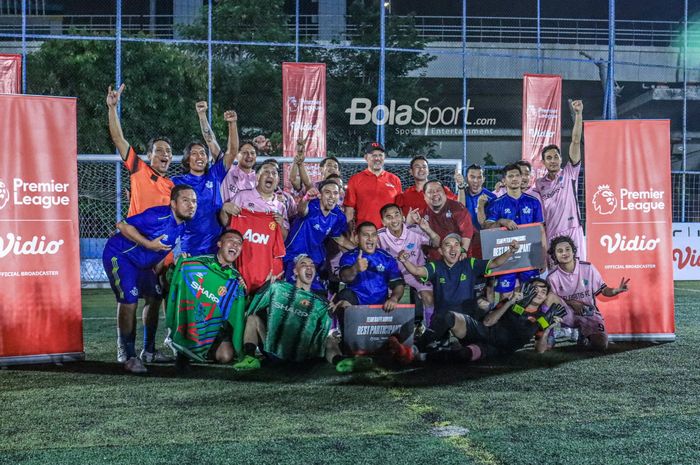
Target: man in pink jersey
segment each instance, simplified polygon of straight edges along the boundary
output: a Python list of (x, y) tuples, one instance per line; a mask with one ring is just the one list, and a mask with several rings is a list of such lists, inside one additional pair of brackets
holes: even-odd
[(574, 328), (579, 328), (581, 336), (579, 340), (584, 345), (594, 350), (605, 351), (608, 344), (608, 339), (603, 318), (596, 306), (595, 298), (599, 293), (609, 298), (628, 290), (629, 279), (622, 278), (620, 286), (616, 288), (611, 288), (606, 285), (597, 269), (590, 262), (580, 261), (577, 257), (577, 248), (572, 238), (565, 236), (561, 236), (553, 238), (548, 252), (553, 260), (558, 266), (546, 277), (553, 291), (572, 309), (562, 321), (564, 325)]
[(578, 178), (581, 166), (581, 153), (582, 119), (583, 104), (581, 100), (577, 100), (570, 103), (575, 116), (569, 149), (569, 162), (562, 168), (561, 150), (555, 145), (546, 146), (542, 151), (543, 166), (547, 169), (547, 174), (535, 181), (534, 190), (540, 195), (543, 211), (546, 233), (548, 241), (557, 236), (566, 236), (571, 237), (576, 245), (580, 258), (585, 260), (586, 255), (584, 239), (577, 199), (578, 187)]
[[(440, 236), (430, 228), (428, 221), (420, 216), (418, 210), (411, 210), (409, 219), (404, 225), (404, 217), (400, 207), (396, 204), (391, 203), (382, 207), (380, 211), (384, 227), (378, 230), (378, 234), (380, 247), (390, 253), (396, 259), (404, 249), (409, 255), (408, 259), (416, 266), (424, 266), (425, 258), (422, 248), (427, 245), (434, 247), (438, 247), (440, 243)], [(420, 282), (399, 262), (399, 268), (407, 285), (418, 292), (423, 307), (422, 311), (423, 319), (428, 327), (433, 312), (434, 302), (431, 285)]]

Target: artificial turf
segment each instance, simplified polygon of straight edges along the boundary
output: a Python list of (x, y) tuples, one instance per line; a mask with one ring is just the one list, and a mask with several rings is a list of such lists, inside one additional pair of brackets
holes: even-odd
[(616, 343), (605, 356), (584, 353), (567, 344), (542, 356), (522, 350), (511, 357), (470, 366), (439, 365), (396, 371), (377, 370), (361, 375), (339, 375), (327, 364), (268, 366), (256, 373), (236, 374), (230, 367), (196, 366), (187, 376), (179, 376), (172, 366), (153, 366), (147, 376), (126, 375), (115, 359), (114, 301), (109, 290), (83, 291), (85, 361), (71, 364), (11, 367), (0, 370), (0, 463), (59, 464), (127, 463), (132, 464), (188, 463), (207, 464), (374, 464), (379, 463), (466, 464), (700, 464), (697, 442), (700, 437), (700, 369), (696, 358), (700, 344), (700, 323), (697, 318), (700, 285), (688, 282), (676, 282), (676, 342), (666, 344)]

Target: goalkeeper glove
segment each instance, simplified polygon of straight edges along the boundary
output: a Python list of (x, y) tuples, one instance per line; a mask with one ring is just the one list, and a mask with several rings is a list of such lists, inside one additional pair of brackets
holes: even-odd
[(513, 311), (517, 314), (522, 315), (526, 307), (530, 304), (537, 294), (537, 288), (528, 282), (522, 286), (521, 291), (523, 294), (523, 298), (517, 301), (513, 306)]

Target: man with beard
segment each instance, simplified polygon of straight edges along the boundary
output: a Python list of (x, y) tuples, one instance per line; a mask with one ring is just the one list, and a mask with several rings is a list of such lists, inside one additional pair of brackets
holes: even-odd
[(393, 203), (395, 196), (403, 191), (400, 179), (395, 175), (384, 170), (385, 152), (384, 148), (379, 142), (373, 142), (365, 145), (364, 156), (368, 168), (354, 175), (349, 179), (344, 203), (345, 207), (345, 214), (349, 225), (357, 225), (367, 222), (371, 222), (378, 228), (381, 223), (381, 217), (379, 211), (381, 207), (389, 203)]
[(547, 237), (549, 239), (559, 236), (570, 236), (577, 248), (579, 258), (585, 261), (586, 255), (585, 243), (578, 205), (578, 179), (581, 167), (581, 155), (582, 119), (583, 103), (579, 99), (571, 103), (575, 118), (569, 149), (569, 162), (562, 168), (561, 149), (554, 144), (543, 148), (542, 153), (543, 166), (547, 169), (547, 174), (535, 181), (534, 190), (540, 194), (542, 205)]
[(168, 341), (170, 346), (177, 354), (176, 368), (180, 371), (188, 367), (190, 360), (200, 362), (230, 363), (241, 350), (244, 326), (245, 292), (241, 277), (235, 267), (235, 263), (241, 252), (243, 241), (242, 233), (228, 228), (218, 237), (216, 254), (180, 258), (172, 276), (172, 285), (167, 302), (166, 321), (169, 332)]
[[(119, 342), (126, 352), (125, 370), (134, 373), (143, 373), (147, 371), (140, 358), (136, 358), (135, 347), (135, 313), (139, 296), (147, 296), (161, 300), (160, 290), (154, 269), (165, 257), (184, 233), (186, 222), (192, 219), (196, 212), (197, 204), (196, 194), (190, 186), (179, 185), (172, 188), (170, 205), (153, 207), (140, 214), (128, 218), (117, 225), (119, 232), (107, 241), (103, 255), (103, 265), (118, 303), (117, 309)], [(154, 354), (155, 325), (145, 329), (151, 336), (145, 343), (141, 355), (143, 359), (147, 353)]]
[(329, 313), (329, 302), (311, 291), (311, 287), (316, 275), (314, 263), (309, 256), (302, 254), (296, 257), (293, 274), (295, 283), (272, 280), (260, 289), (249, 305), (245, 329), (243, 350), (244, 358), (233, 366), (236, 370), (245, 371), (260, 369), (260, 360), (255, 357), (256, 348), (260, 345), (266, 355), (275, 359), (298, 362), (323, 356), (325, 340), (331, 325)]
[[(224, 156), (210, 166), (210, 158), (205, 147), (201, 142), (196, 141), (191, 143), (186, 147), (182, 161), (187, 174), (177, 175), (172, 178), (175, 185), (183, 184), (191, 186), (196, 191), (198, 204), (196, 214), (192, 221), (188, 223), (181, 245), (181, 250), (192, 256), (215, 253), (217, 249), (217, 241), (221, 231), (221, 227), (218, 221), (218, 213), (223, 204), (221, 196), (221, 184), (232, 165), (235, 154), (236, 147), (230, 146)], [(229, 134), (237, 132), (236, 126), (237, 116), (234, 111), (226, 111), (223, 116), (229, 127)], [(196, 106), (198, 114), (206, 113), (206, 102), (198, 102)], [(229, 143), (234, 138), (229, 137)]]

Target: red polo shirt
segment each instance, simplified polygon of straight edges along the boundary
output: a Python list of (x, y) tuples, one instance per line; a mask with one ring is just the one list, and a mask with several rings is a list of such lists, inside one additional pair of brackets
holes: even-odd
[[(432, 229), (439, 235), (441, 240), (451, 233), (456, 233), (465, 238), (472, 238), (474, 230), (471, 220), (471, 216), (465, 206), (454, 200), (448, 199), (443, 207), (439, 212), (435, 212), (430, 208), (426, 208), (422, 215), (427, 218)], [(425, 248), (429, 259), (434, 260), (440, 260), (442, 257), (438, 248), (431, 248)]]
[(402, 187), (400, 179), (394, 174), (384, 171), (378, 176), (374, 175), (368, 168), (354, 175), (349, 179), (343, 205), (354, 208), (355, 212), (355, 221), (357, 225), (366, 221), (371, 221), (379, 229), (382, 225), (381, 217), (379, 212), (382, 207), (389, 203), (393, 203), (396, 195), (402, 193)]
[[(427, 206), (424, 196), (424, 191), (417, 191), (415, 185), (407, 189), (402, 193), (396, 196), (395, 202), (401, 209), (405, 217), (411, 208), (417, 208), (419, 212), (422, 212)], [(453, 200), (458, 200), (458, 196), (451, 191), (447, 186), (444, 186), (445, 193), (448, 199)]]

